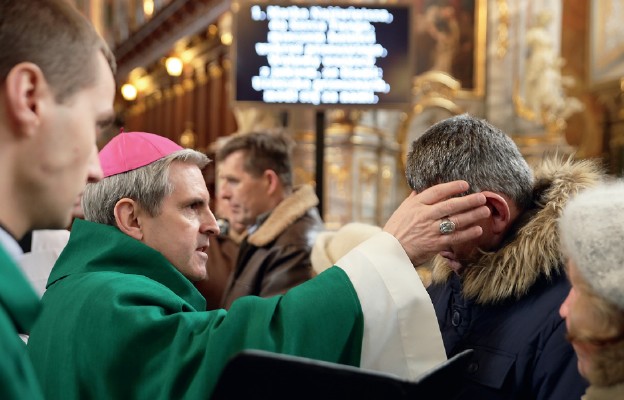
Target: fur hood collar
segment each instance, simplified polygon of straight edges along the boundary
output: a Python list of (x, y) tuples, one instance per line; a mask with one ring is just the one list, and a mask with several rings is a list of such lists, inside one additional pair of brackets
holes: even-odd
[(256, 231), (248, 236), (247, 242), (257, 247), (265, 246), (276, 238), (289, 226), (305, 214), (309, 209), (318, 205), (319, 201), (313, 188), (309, 185), (302, 185), (294, 189), (293, 193), (287, 197), (274, 208)]
[[(550, 277), (561, 272), (562, 268), (560, 257), (557, 221), (567, 200), (576, 193), (599, 182), (604, 177), (598, 164), (588, 160), (578, 161), (556, 157), (544, 160), (535, 170), (534, 208), (524, 212), (519, 218), (502, 247), (495, 252), (483, 253), (479, 260), (465, 269), (462, 275), (463, 294), (466, 298), (473, 299), (480, 304), (495, 304), (511, 298), (520, 298), (525, 295), (536, 281), (542, 276)], [(439, 254), (433, 261), (432, 282), (438, 284), (446, 282), (454, 273)]]

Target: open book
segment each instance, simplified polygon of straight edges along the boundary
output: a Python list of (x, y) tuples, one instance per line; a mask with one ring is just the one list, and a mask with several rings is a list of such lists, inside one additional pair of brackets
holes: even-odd
[(471, 357), (473, 350), (466, 350), (423, 374), (414, 381), (408, 381), (391, 375), (338, 364), (255, 350), (246, 350), (233, 357), (223, 370), (212, 397), (213, 400), (249, 399), (311, 399), (315, 400), (332, 399), (379, 399), (383, 400), (390, 399), (453, 399), (459, 394), (463, 384), (463, 373)]

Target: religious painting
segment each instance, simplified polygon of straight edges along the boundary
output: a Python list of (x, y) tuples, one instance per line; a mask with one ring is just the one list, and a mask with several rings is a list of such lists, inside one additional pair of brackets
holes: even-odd
[(432, 71), (443, 72), (458, 80), (461, 84), (462, 91), (467, 91), (479, 95), (483, 94), (485, 66), (485, 52), (486, 10), (487, 6), (485, 0), (413, 0), (415, 13), (413, 29), (415, 52), (415, 76)]
[(590, 5), (591, 9), (590, 26), (590, 77), (589, 81), (594, 86), (603, 84), (607, 84), (614, 81), (619, 81), (624, 74), (624, 31), (622, 23), (624, 19), (624, 6), (620, 0), (592, 0)]

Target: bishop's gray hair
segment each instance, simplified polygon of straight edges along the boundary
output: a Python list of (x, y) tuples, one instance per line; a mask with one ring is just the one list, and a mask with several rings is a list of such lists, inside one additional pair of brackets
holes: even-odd
[(441, 121), (430, 127), (421, 137), (414, 141), (407, 159), (406, 176), (409, 185), (413, 190), (420, 192), (436, 184), (459, 180), (465, 180), (471, 185), (468, 194), (487, 190), (508, 195), (522, 210), (532, 204), (532, 195), (534, 180), (531, 169), (510, 137), (486, 121), (464, 114)]
[(202, 169), (211, 161), (205, 154), (191, 149), (182, 149), (145, 166), (123, 173), (107, 177), (96, 183), (91, 183), (86, 186), (82, 201), (85, 219), (93, 222), (116, 226), (114, 208), (117, 202), (125, 197), (135, 200), (151, 216), (157, 216), (160, 212), (160, 208), (164, 199), (173, 192), (174, 188), (169, 181), (169, 167), (173, 161), (179, 161), (194, 164)]

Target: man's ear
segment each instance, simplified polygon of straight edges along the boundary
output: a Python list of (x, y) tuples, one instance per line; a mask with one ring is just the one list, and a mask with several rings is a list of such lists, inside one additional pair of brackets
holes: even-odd
[(138, 216), (139, 210), (139, 205), (134, 200), (127, 198), (123, 198), (116, 203), (114, 210), (115, 220), (118, 228), (124, 233), (140, 241), (143, 239), (143, 234)]
[(35, 64), (28, 62), (23, 62), (13, 67), (7, 76), (5, 83), (5, 87), (7, 102), (7, 111), (10, 118), (16, 126), (15, 132), (23, 136), (30, 136), (34, 135), (41, 122), (42, 113), (45, 107), (45, 99), (55, 99), (40, 68)]
[(263, 178), (265, 181), (267, 185), (267, 193), (270, 195), (274, 193), (278, 190), (280, 183), (279, 177), (277, 175), (274, 170), (266, 169), (263, 174)]
[(486, 206), (490, 207), (491, 214), (489, 218), (491, 222), (491, 231), (495, 234), (500, 234), (505, 232), (510, 225), (512, 221), (511, 209), (506, 199), (496, 193), (487, 191), (480, 192), (486, 196)]

